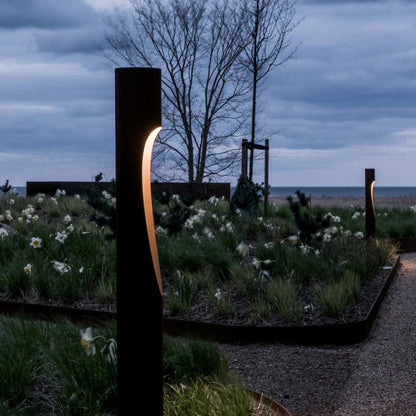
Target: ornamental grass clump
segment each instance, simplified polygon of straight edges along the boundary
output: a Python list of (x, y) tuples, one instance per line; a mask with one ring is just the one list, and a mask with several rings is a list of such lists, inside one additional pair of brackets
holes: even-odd
[(303, 316), (303, 309), (299, 297), (300, 286), (290, 279), (276, 278), (270, 281), (267, 286), (266, 295), (271, 308), (275, 310), (281, 319), (291, 322), (297, 322), (301, 320)]
[(221, 288), (219, 287), (216, 288), (212, 287), (208, 289), (208, 298), (212, 308), (213, 314), (215, 317), (219, 317), (228, 315), (232, 313), (233, 309), (233, 300), (226, 286)]
[(211, 381), (207, 381), (199, 379), (189, 384), (179, 384), (172, 386), (165, 392), (164, 403), (164, 416), (171, 416), (194, 415), (203, 416), (252, 416), (250, 395), (244, 388), (240, 381), (223, 382)]
[(188, 272), (183, 272), (177, 269), (176, 275), (171, 281), (168, 289), (165, 290), (165, 303), (172, 315), (176, 315), (189, 309), (192, 305), (198, 289), (198, 286), (192, 274)]
[(169, 416), (197, 415), (204, 416), (262, 416), (271, 415), (267, 411), (263, 412), (259, 410), (259, 406), (251, 397), (240, 379), (234, 373), (230, 372), (228, 362), (217, 346), (208, 342), (189, 339), (178, 339), (164, 335), (163, 340), (164, 395), (164, 415)]
[(224, 355), (221, 354), (219, 350), (215, 345), (208, 342), (191, 339), (178, 339), (165, 335), (163, 337), (163, 371), (165, 383), (171, 384), (179, 382), (189, 381), (201, 378), (213, 377), (219, 379), (226, 379), (228, 376), (228, 363)]
[(360, 277), (350, 270), (346, 270), (343, 276), (337, 281), (321, 286), (316, 286), (314, 290), (319, 304), (322, 309), (327, 316), (334, 317), (341, 315), (349, 304), (353, 303), (355, 299), (357, 299), (360, 292)]

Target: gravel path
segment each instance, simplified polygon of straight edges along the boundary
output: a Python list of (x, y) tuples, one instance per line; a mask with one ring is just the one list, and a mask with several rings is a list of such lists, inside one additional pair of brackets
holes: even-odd
[(283, 404), (295, 416), (416, 416), (416, 253), (401, 254), (401, 264), (383, 303), (369, 336), (364, 342), (350, 346), (322, 346), (312, 347), (275, 344), (267, 345), (257, 344), (244, 346), (220, 345), (230, 362), (230, 367), (239, 373), (249, 388), (263, 393)]

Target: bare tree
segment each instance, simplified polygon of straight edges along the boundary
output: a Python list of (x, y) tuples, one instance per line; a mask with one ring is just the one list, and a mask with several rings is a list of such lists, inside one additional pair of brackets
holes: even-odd
[(290, 35), (299, 22), (294, 22), (295, 12), (295, 4), (296, 0), (244, 0), (244, 6), (247, 17), (250, 39), (249, 45), (245, 48), (240, 60), (243, 65), (251, 75), (251, 91), (252, 97), (251, 120), (250, 160), (249, 165), (249, 179), (252, 180), (253, 174), (254, 146), (256, 139), (256, 119), (258, 107), (257, 97), (259, 88), (262, 82), (272, 69), (283, 64), (294, 57), (297, 48), (290, 49), (292, 40)]
[(238, 0), (130, 0), (134, 12), (128, 16), (119, 15), (112, 33), (107, 35), (107, 40), (114, 53), (113, 62), (134, 66), (162, 67), (162, 75), (164, 128), (159, 140), (158, 157), (170, 172), (178, 172), (190, 182), (201, 182), (207, 178), (228, 174), (238, 154), (237, 138), (247, 118), (246, 106), (243, 99), (248, 93), (247, 71), (242, 70), (241, 63), (238, 58), (248, 45), (244, 10), (238, 6)]

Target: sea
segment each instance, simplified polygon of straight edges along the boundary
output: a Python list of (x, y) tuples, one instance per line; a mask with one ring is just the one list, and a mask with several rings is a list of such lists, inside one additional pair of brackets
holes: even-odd
[[(356, 197), (365, 196), (365, 187), (331, 187), (305, 186), (277, 187), (271, 186), (270, 191), (270, 196), (280, 196), (285, 197), (294, 195), (297, 190), (299, 190), (307, 196), (318, 197), (338, 197), (351, 196)], [(385, 186), (379, 187), (375, 186), (373, 191), (375, 196), (392, 196), (392, 197), (416, 195), (416, 187), (405, 187), (395, 186), (389, 187)], [(231, 193), (236, 189), (232, 186)]]
[[(279, 196), (286, 197), (294, 194), (298, 189), (307, 196), (320, 197), (332, 197), (355, 196), (365, 196), (365, 187), (339, 187), (297, 186), (279, 187), (271, 186), (270, 192), (270, 196)], [(416, 187), (408, 187), (394, 186), (390, 187), (384, 186), (379, 187), (374, 186), (374, 196), (390, 196), (394, 197), (403, 196), (409, 196), (416, 195)], [(15, 187), (16, 191), (19, 195), (26, 196), (26, 187)], [(233, 194), (235, 187), (231, 186), (231, 194)]]

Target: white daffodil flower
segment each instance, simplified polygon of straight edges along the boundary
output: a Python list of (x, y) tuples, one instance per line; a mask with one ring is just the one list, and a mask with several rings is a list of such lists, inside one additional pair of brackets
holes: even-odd
[(92, 329), (93, 328), (89, 327), (85, 330), (80, 330), (81, 338), (81, 344), (88, 356), (93, 355), (95, 355), (96, 351), (96, 349), (93, 343), (94, 339), (92, 335)]
[(41, 248), (42, 239), (38, 237), (32, 237), (31, 240), (30, 246), (32, 246), (34, 248)]

